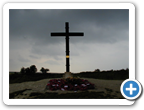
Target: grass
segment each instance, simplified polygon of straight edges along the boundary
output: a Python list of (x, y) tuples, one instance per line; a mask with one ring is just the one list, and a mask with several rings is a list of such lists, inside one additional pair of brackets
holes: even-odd
[[(120, 92), (119, 91), (115, 91), (115, 93), (112, 89), (106, 88), (105, 87), (106, 92), (93, 92), (87, 91), (72, 93), (60, 94), (52, 92), (47, 92), (43, 93), (37, 92), (33, 92), (26, 98), (33, 99), (123, 99)], [(73, 74), (74, 78), (75, 77), (79, 76), (77, 77), (90, 78), (100, 79), (113, 80), (124, 80), (129, 78), (129, 72), (124, 70), (125, 71), (121, 70), (123, 71), (117, 71), (99, 72), (85, 72), (77, 74)], [(53, 74), (49, 73), (45, 74), (26, 74), (14, 73), (9, 75), (9, 80), (10, 84), (17, 83), (32, 81), (36, 81), (44, 79), (57, 78), (62, 78), (63, 74)], [(28, 90), (32, 90), (30, 89), (24, 89), (26, 90), (17, 91), (9, 94), (9, 98), (12, 99), (18, 96), (19, 95), (25, 95), (22, 93)], [(116, 94), (111, 94), (114, 93)]]
[(17, 96), (19, 95), (23, 95), (23, 92), (27, 90), (32, 90), (30, 89), (26, 89), (18, 91), (17, 91), (9, 94), (9, 98), (12, 99)]
[(62, 74), (36, 74), (38, 73), (34, 74), (30, 74), (28, 75), (26, 74), (22, 74), (17, 73), (13, 74), (10, 74), (9, 77), (9, 83), (11, 84), (15, 83), (19, 83), (31, 81), (36, 81), (49, 78), (59, 78), (63, 76)]
[[(91, 78), (98, 79), (114, 80), (124, 80), (129, 78), (129, 71), (127, 70), (119, 70), (115, 71), (110, 71), (94, 72), (83, 72), (75, 74), (72, 75), (75, 77)], [(54, 74), (50, 73), (44, 74), (38, 74), (40, 73), (32, 74), (26, 74), (14, 73), (9, 75), (9, 80), (10, 84), (14, 83), (18, 83), (32, 81), (36, 81), (49, 78), (62, 78), (63, 76), (63, 74), (58, 74), (60, 73)]]
[(113, 92), (113, 90), (108, 88), (106, 88), (104, 89), (108, 92)]
[(101, 79), (112, 80), (124, 80), (129, 78), (129, 71), (127, 70), (118, 70), (116, 71), (109, 71), (95, 72), (82, 72), (78, 74), (74, 74), (74, 76), (77, 76), (87, 78)]
[[(112, 95), (111, 93), (100, 92), (96, 92), (82, 91), (84, 92), (72, 93), (68, 93), (62, 94), (47, 92), (45, 93), (33, 92), (29, 95), (28, 99), (123, 99), (123, 97), (117, 97), (116, 95)], [(20, 95), (22, 95), (24, 91), (27, 91), (25, 90), (27, 89), (23, 90), (12, 93), (10, 93), (10, 99), (12, 99), (17, 96)]]

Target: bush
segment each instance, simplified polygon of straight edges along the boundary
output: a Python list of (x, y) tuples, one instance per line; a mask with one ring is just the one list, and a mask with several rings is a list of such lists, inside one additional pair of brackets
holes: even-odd
[(95, 69), (94, 72), (100, 72), (100, 69)]
[(30, 73), (30, 68), (28, 66), (25, 70), (27, 75), (28, 74)]
[(48, 73), (46, 72), (50, 70), (48, 69), (46, 69), (42, 67), (40, 70), (43, 74)]
[(26, 68), (22, 67), (20, 71), (21, 74), (35, 74), (37, 71), (37, 69), (35, 65), (31, 65), (31, 66)]
[(30, 73), (34, 74), (35, 73), (37, 72), (37, 69), (35, 65), (31, 65), (30, 68)]
[(22, 67), (20, 71), (21, 74), (25, 74), (26, 72), (24, 67)]

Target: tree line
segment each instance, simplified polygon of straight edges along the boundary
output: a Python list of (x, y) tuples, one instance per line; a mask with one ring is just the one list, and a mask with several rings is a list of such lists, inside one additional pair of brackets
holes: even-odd
[[(35, 65), (31, 65), (31, 66), (26, 68), (22, 67), (20, 71), (21, 74), (35, 74), (37, 71), (37, 69)], [(44, 74), (45, 74), (49, 71), (51, 70), (48, 69), (43, 67), (39, 70)]]
[[(35, 74), (37, 71), (37, 69), (35, 65), (31, 65), (31, 66), (26, 68), (22, 67), (20, 71), (21, 74), (15, 72), (15, 74), (10, 74), (9, 77), (9, 82), (10, 84), (14, 83), (18, 83), (30, 81), (37, 81), (42, 79), (51, 78), (62, 78), (63, 76), (63, 74), (58, 73), (52, 74), (54, 73), (45, 74), (50, 70), (43, 67), (39, 70), (44, 74)], [(89, 71), (77, 73), (73, 74), (74, 77), (87, 78), (99, 79), (114, 80), (124, 80), (129, 78), (129, 69), (127, 68), (128, 69), (114, 70), (105, 70), (101, 71), (100, 69), (96, 69), (93, 71)]]
[(100, 71), (100, 69), (96, 69), (93, 71), (80, 72), (80, 73), (74, 75), (76, 76), (88, 78), (102, 79), (113, 80), (124, 80), (129, 78), (129, 70), (127, 67), (126, 69), (116, 70), (110, 69), (112, 70), (106, 70)]

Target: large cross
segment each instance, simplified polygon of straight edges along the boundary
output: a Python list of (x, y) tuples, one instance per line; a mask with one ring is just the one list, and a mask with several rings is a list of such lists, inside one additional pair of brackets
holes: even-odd
[(84, 34), (85, 33), (75, 32), (69, 32), (69, 24), (67, 21), (65, 24), (65, 33), (63, 32), (51, 33), (51, 36), (66, 36), (65, 40), (66, 38), (66, 72), (70, 72), (70, 68), (69, 55), (69, 51), (70, 53), (69, 48), (69, 36), (83, 36)]

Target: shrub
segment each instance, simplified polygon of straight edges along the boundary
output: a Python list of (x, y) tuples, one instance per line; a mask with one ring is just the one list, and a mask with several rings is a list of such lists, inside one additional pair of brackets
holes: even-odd
[(94, 72), (100, 72), (100, 69), (95, 69)]
[(25, 68), (23, 66), (20, 71), (21, 74), (25, 74), (26, 72)]
[(31, 65), (30, 68), (30, 73), (34, 74), (35, 73), (37, 72), (37, 69), (35, 65)]
[(31, 66), (26, 68), (22, 67), (20, 71), (20, 73), (25, 74), (33, 74), (37, 72), (37, 69), (35, 65), (31, 65)]
[(42, 67), (40, 70), (43, 74), (48, 73), (46, 72), (50, 70), (48, 69), (46, 69)]
[(30, 68), (28, 66), (25, 70), (27, 75), (28, 74), (30, 73)]

